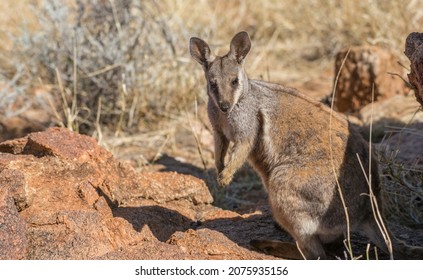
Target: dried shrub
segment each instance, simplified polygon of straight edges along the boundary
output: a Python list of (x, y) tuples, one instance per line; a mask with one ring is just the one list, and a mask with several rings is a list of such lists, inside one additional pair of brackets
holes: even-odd
[[(385, 139), (382, 143), (379, 152), (379, 160), (381, 164), (381, 176), (383, 187), (383, 193), (384, 211), (389, 221), (402, 225), (414, 228), (421, 228), (423, 224), (423, 165), (420, 147), (407, 147), (408, 153), (404, 158), (402, 149), (406, 149), (401, 142), (405, 138), (413, 136), (414, 141), (410, 141), (408, 145), (418, 144), (423, 137), (421, 130), (417, 126), (417, 129), (403, 128), (398, 135)], [(415, 158), (409, 152), (414, 151)]]
[(161, 12), (161, 8), (152, 1), (125, 0), (121, 1), (85, 0), (77, 0), (70, 4), (64, 4), (58, 1), (46, 0), (36, 12), (39, 19), (39, 31), (31, 32), (25, 30), (15, 39), (14, 57), (19, 59), (18, 65), (22, 65), (29, 80), (41, 79), (43, 83), (59, 85), (57, 91), (62, 92), (70, 113), (75, 115), (71, 120), (73, 129), (87, 133), (93, 130), (99, 113), (101, 125), (114, 131), (134, 128), (140, 123), (154, 122), (157, 118), (179, 109), (185, 97), (186, 87), (191, 87), (180, 76), (186, 73), (187, 62), (176, 59), (183, 49), (176, 46), (185, 44), (185, 37), (173, 35), (181, 34), (181, 30), (172, 31), (182, 26), (171, 29)]

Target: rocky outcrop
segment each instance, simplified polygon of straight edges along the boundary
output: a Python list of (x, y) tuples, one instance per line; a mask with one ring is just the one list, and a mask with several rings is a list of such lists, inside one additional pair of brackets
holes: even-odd
[(406, 40), (405, 47), (405, 54), (410, 61), (410, 73), (408, 74), (408, 78), (410, 83), (414, 88), (417, 101), (423, 106), (423, 33), (414, 32), (409, 34)]
[(242, 215), (212, 206), (212, 197), (204, 182), (189, 175), (183, 175), (171, 172), (136, 173), (133, 168), (115, 160), (111, 153), (100, 147), (94, 139), (59, 128), (51, 128), (44, 132), (32, 133), (25, 137), (0, 143), (0, 259), (259, 259), (272, 257), (251, 250), (248, 245), (250, 238), (246, 233), (255, 231), (253, 225), (247, 221), (253, 218), (268, 225), (256, 233), (271, 238), (279, 238), (280, 231), (274, 228), (269, 211)]
[[(0, 143), (0, 259), (273, 259), (274, 257), (253, 250), (248, 243), (254, 239), (277, 239), (285, 241), (292, 241), (291, 237), (274, 224), (269, 207), (265, 205), (252, 207), (240, 213), (222, 209), (211, 204), (213, 200), (206, 184), (200, 179), (172, 172), (136, 172), (132, 167), (115, 160), (111, 153), (100, 147), (94, 139), (59, 128), (51, 128), (44, 132), (32, 133), (25, 137)], [(415, 230), (399, 229), (399, 236), (412, 237), (415, 245), (421, 244), (422, 235), (418, 235)], [(366, 251), (367, 240), (354, 239), (355, 250), (362, 252)]]
[[(408, 91), (402, 79), (390, 73), (401, 75), (403, 71), (402, 67), (398, 65), (397, 59), (392, 53), (385, 49), (374, 46), (359, 46), (351, 48), (347, 57), (347, 50), (342, 51), (337, 54), (335, 64), (335, 77), (341, 68), (338, 81), (336, 85), (336, 94), (334, 104), (338, 111), (348, 113), (356, 113), (363, 107), (372, 102), (372, 91), (374, 85), (374, 93), (375, 101), (379, 101), (393, 96), (397, 94), (404, 94)], [(345, 64), (342, 67), (342, 63), (346, 56)]]

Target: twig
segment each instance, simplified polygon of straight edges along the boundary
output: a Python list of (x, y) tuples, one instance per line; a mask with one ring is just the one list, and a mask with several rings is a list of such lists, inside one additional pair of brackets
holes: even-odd
[(71, 110), (69, 109), (69, 105), (67, 101), (66, 94), (64, 89), (62, 80), (58, 68), (55, 68), (56, 75), (62, 100), (62, 106), (66, 121), (66, 125), (63, 125), (70, 130), (72, 130), (73, 117), (72, 114)]
[(378, 251), (376, 245), (374, 248), (375, 255), (375, 259), (378, 260)]
[(98, 134), (97, 137), (98, 142), (101, 146), (103, 143), (103, 137), (101, 128), (100, 124), (101, 108), (102, 101), (102, 97), (100, 96), (98, 100), (98, 105), (97, 109), (96, 122), (95, 124), (97, 133)]
[[(73, 92), (71, 108), (71, 112), (74, 117), (75, 115), (75, 119), (76, 119), (77, 113), (77, 85), (78, 81), (77, 72), (77, 64), (78, 66), (77, 57), (77, 49), (76, 34), (74, 30), (73, 39), (73, 43), (74, 41), (73, 48)], [(74, 129), (78, 130), (79, 129), (73, 126), (78, 124), (72, 122), (72, 129)]]
[(405, 69), (409, 72), (410, 72), (410, 68), (404, 65), (401, 61), (397, 61), (398, 65), (399, 65)]
[(121, 64), (112, 64), (114, 65), (109, 65), (103, 68), (92, 72), (87, 74), (86, 75), (87, 78), (91, 78), (98, 75), (105, 73), (112, 70), (116, 68), (118, 68), (122, 66)]
[(121, 105), (121, 109), (120, 111), (118, 124), (117, 124), (115, 132), (115, 136), (118, 136), (120, 133), (122, 128), (123, 120), (124, 122), (124, 117), (126, 113), (126, 98), (124, 97), (128, 96), (127, 88), (126, 86), (125, 79), (125, 75), (123, 72), (122, 77), (122, 83), (121, 85), (122, 89), (120, 93), (121, 101), (122, 99)]
[(47, 100), (52, 110), (54, 115), (57, 119), (59, 123), (58, 123), (61, 127), (65, 127), (65, 123), (64, 125), (62, 118), (59, 114), (55, 105), (54, 104), (54, 103), (50, 95), (47, 95)]
[(351, 242), (350, 223), (348, 211), (341, 188), (336, 171), (335, 165), (334, 163), (332, 145), (333, 145), (332, 132), (332, 123), (333, 111), (336, 89), (340, 74), (344, 66), (351, 49), (349, 49), (346, 54), (343, 60), (336, 77), (333, 89), (330, 112), (329, 127), (329, 141), (330, 159), (333, 172), (337, 186), (341, 201), (344, 209), (346, 221), (347, 231), (347, 244), (348, 244), (347, 248), (349, 252), (351, 259), (354, 259)]
[(356, 154), (361, 168), (364, 175), (368, 184), (369, 189), (369, 193), (372, 210), (376, 222), (382, 234), (388, 249), (390, 255), (390, 259), (393, 259), (393, 252), (392, 243), (390, 238), (389, 233), (384, 223), (383, 218), (379, 209), (378, 203), (376, 197), (373, 192), (372, 183), (372, 171), (371, 173), (372, 167), (372, 133), (373, 115), (374, 93), (374, 85), (373, 83), (372, 92), (372, 97), (371, 110), (369, 131), (369, 165), (368, 174), (367, 176), (364, 167), (358, 154)]
[(367, 243), (366, 250), (366, 259), (369, 260), (370, 260), (370, 252), (369, 254), (370, 248), (370, 243)]
[(113, 16), (115, 24), (116, 27), (118, 32), (120, 43), (122, 43), (122, 38), (123, 40), (122, 34), (122, 30), (121, 26), (117, 13), (115, 2), (114, 0), (110, 0), (111, 5), (112, 9)]
[(168, 134), (167, 136), (166, 134), (166, 138), (162, 144), (159, 148), (151, 162), (153, 163), (157, 161), (161, 156), (162, 151), (166, 145), (169, 139), (170, 139), (170, 135)]
[(387, 72), (387, 74), (394, 76), (398, 76), (399, 78), (403, 80), (403, 81), (407, 86), (408, 87), (414, 90), (415, 90), (415, 88), (410, 82), (406, 80), (399, 74), (391, 72)]
[(296, 243), (297, 248), (304, 260), (308, 260), (307, 259), (299, 246), (299, 244), (297, 240)]
[[(195, 139), (198, 152), (202, 162), (204, 170), (205, 172), (208, 169), (207, 164), (203, 155), (201, 144), (196, 131), (192, 124), (191, 120), (187, 112), (187, 117), (190, 127)], [(197, 117), (198, 112), (197, 107), (197, 100), (195, 97), (195, 104), (194, 102), (195, 108), (195, 116)]]

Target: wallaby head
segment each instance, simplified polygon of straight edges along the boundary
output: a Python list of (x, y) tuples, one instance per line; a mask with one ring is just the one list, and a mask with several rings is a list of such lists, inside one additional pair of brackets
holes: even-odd
[(230, 51), (224, 56), (213, 56), (207, 43), (199, 38), (194, 37), (190, 39), (190, 52), (193, 58), (202, 65), (205, 72), (205, 76), (207, 81), (207, 90), (209, 97), (223, 113), (230, 112), (237, 102), (243, 93), (248, 87), (248, 79), (243, 66), (245, 59), (251, 48), (251, 42), (247, 32), (240, 32), (234, 36), (230, 44)]

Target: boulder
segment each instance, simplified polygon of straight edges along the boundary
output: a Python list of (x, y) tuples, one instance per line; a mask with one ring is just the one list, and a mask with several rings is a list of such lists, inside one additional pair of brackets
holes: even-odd
[(419, 103), (423, 106), (423, 33), (414, 32), (409, 34), (406, 40), (405, 47), (405, 55), (409, 58), (410, 62), (410, 72), (408, 76), (410, 83), (414, 88), (416, 98)]
[[(95, 140), (89, 137), (76, 134), (64, 129), (52, 128), (44, 132), (32, 133), (23, 139), (13, 140), (0, 144), (0, 150), (12, 152), (17, 155), (7, 154), (0, 154), (0, 182), (12, 182), (8, 184), (0, 184), (9, 191), (9, 197), (14, 201), (5, 213), (9, 213), (15, 208), (19, 213), (18, 217), (24, 222), (25, 227), (21, 227), (22, 240), (26, 242), (22, 258), (33, 259), (90, 259), (131, 243), (141, 238), (128, 222), (121, 218), (113, 217), (111, 209), (101, 189), (103, 180), (117, 176), (104, 170), (104, 164), (116, 165), (110, 153), (98, 146)], [(15, 258), (12, 254), (3, 258)]]
[(336, 94), (334, 102), (335, 107), (338, 111), (348, 113), (356, 113), (363, 107), (372, 102), (372, 90), (374, 84), (374, 97), (376, 102), (390, 97), (397, 94), (404, 94), (408, 91), (403, 80), (396, 75), (402, 75), (404, 70), (397, 62), (398, 59), (388, 50), (377, 46), (359, 46), (351, 48), (343, 66), (342, 63), (347, 54), (348, 50), (341, 51), (337, 54), (335, 64), (335, 77), (341, 69), (338, 81), (336, 85)]

